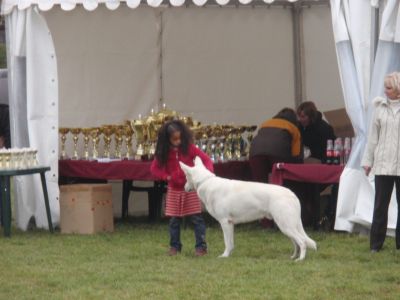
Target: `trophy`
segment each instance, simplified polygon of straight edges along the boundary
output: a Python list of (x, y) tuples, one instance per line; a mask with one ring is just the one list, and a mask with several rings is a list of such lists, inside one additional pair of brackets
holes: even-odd
[(123, 130), (124, 132), (123, 136), (125, 137), (125, 147), (126, 145), (125, 159), (132, 159), (133, 155), (132, 154), (132, 141), (133, 129), (132, 129), (130, 121), (125, 121), (125, 125)]
[(90, 136), (92, 140), (93, 149), (92, 150), (92, 158), (93, 160), (97, 160), (99, 153), (98, 154), (98, 149), (100, 138), (99, 136), (101, 132), (100, 129), (101, 128), (91, 128), (90, 131)]
[(61, 152), (60, 159), (63, 160), (68, 158), (66, 154), (65, 147), (66, 140), (67, 138), (67, 134), (70, 130), (69, 128), (61, 127), (59, 128), (59, 132), (61, 136)]
[(232, 133), (233, 129), (232, 126), (226, 125), (223, 126), (223, 132), (225, 137), (224, 154), (224, 158), (229, 161), (233, 159), (233, 151), (232, 153), (233, 145), (233, 138)]
[(89, 160), (89, 146), (90, 134), (92, 129), (90, 128), (82, 128), (81, 131), (83, 135), (84, 147), (84, 152), (83, 159), (85, 160)]
[(73, 154), (72, 159), (74, 160), (78, 160), (79, 158), (77, 150), (78, 141), (79, 137), (80, 132), (81, 134), (81, 128), (71, 128), (70, 131), (72, 133), (73, 137), (73, 145), (74, 143), (73, 150)]
[(253, 126), (247, 126), (245, 130), (246, 130), (247, 134), (247, 144), (245, 150), (245, 156), (248, 157), (250, 150), (250, 146), (253, 139), (253, 134), (257, 127), (256, 125), (251, 125)]
[(111, 157), (110, 148), (112, 137), (113, 132), (114, 134), (114, 129), (113, 125), (105, 125), (101, 126), (101, 132), (103, 133), (104, 143), (104, 150), (103, 157), (106, 158), (110, 159)]
[(144, 158), (145, 152), (145, 143), (147, 139), (147, 128), (145, 123), (142, 119), (140, 114), (138, 120), (131, 120), (130, 123), (135, 135), (136, 141), (136, 152), (134, 157), (136, 160), (140, 160)]
[(115, 153), (114, 157), (118, 159), (122, 159), (122, 155), (121, 151), (122, 147), (124, 132), (124, 125), (117, 125), (112, 129), (114, 129), (115, 141)]
[(157, 117), (154, 113), (154, 111), (152, 108), (151, 114), (147, 117), (145, 121), (147, 132), (147, 145), (145, 153), (147, 157), (145, 158), (150, 159), (154, 156), (157, 138), (158, 129), (161, 127), (163, 121), (161, 119), (157, 119)]

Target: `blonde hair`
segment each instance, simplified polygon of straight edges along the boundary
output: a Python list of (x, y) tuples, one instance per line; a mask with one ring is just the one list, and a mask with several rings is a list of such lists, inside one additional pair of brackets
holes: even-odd
[(394, 72), (385, 76), (384, 82), (390, 85), (397, 94), (400, 94), (400, 72)]

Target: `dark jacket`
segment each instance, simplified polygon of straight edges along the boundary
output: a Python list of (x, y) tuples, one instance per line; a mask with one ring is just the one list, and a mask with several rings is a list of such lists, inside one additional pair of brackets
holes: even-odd
[(261, 155), (266, 155), (281, 159), (284, 161), (292, 161), (297, 159), (301, 162), (302, 156), (301, 135), (296, 125), (286, 120), (278, 118), (274, 118), (263, 123), (257, 134), (251, 142), (250, 151), (250, 157)]
[(318, 116), (315, 122), (306, 127), (303, 127), (300, 125), (299, 129), (301, 133), (303, 141), (303, 145), (309, 148), (311, 153), (311, 157), (317, 158), (324, 162), (325, 162), (326, 158), (326, 147), (328, 139), (335, 140), (336, 138), (332, 126), (322, 119), (322, 114), (318, 111)]

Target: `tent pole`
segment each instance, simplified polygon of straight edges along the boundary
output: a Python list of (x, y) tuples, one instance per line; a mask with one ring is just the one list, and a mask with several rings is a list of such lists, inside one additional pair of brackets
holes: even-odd
[(294, 66), (294, 97), (295, 95), (294, 103), (296, 108), (304, 99), (305, 95), (303, 85), (303, 48), (302, 25), (302, 13), (301, 15), (302, 8), (300, 2), (296, 2), (292, 8), (292, 13), (293, 35), (293, 44)]

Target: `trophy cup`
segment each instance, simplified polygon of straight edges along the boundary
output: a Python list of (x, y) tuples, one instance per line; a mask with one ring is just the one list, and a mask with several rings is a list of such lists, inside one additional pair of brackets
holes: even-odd
[(133, 155), (132, 154), (132, 141), (133, 129), (132, 129), (130, 121), (125, 121), (124, 132), (125, 142), (126, 150), (125, 155), (125, 159), (132, 159)]
[(67, 140), (67, 135), (70, 130), (69, 128), (61, 127), (59, 128), (59, 132), (61, 136), (61, 152), (60, 159), (63, 160), (67, 159), (68, 158), (66, 154), (65, 148), (66, 138)]
[(251, 141), (252, 143), (254, 131), (258, 128), (257, 127), (256, 125), (251, 125), (253, 126), (247, 126), (245, 130), (246, 130), (247, 134), (247, 144), (245, 150), (245, 156), (248, 158), (250, 151)]
[(224, 158), (229, 161), (233, 159), (233, 151), (232, 153), (233, 145), (233, 140), (232, 133), (233, 129), (232, 126), (228, 125), (224, 125), (223, 128), (224, 135), (226, 136), (224, 148)]
[(145, 119), (146, 128), (147, 142), (145, 146), (145, 153), (146, 159), (151, 159), (152, 157), (155, 153), (155, 143), (157, 139), (157, 133), (155, 124), (157, 119), (154, 113), (154, 110), (152, 108), (150, 115)]
[(132, 120), (130, 121), (131, 127), (134, 131), (135, 136), (136, 140), (136, 148), (135, 157), (134, 155), (135, 160), (140, 160), (144, 158), (145, 152), (145, 143), (147, 139), (147, 130), (145, 122), (142, 119), (140, 114), (138, 120)]
[(89, 146), (90, 134), (92, 129), (90, 128), (82, 128), (81, 131), (83, 135), (84, 147), (84, 152), (83, 159), (85, 160), (89, 160)]
[(113, 125), (105, 125), (101, 126), (101, 132), (103, 133), (104, 143), (104, 150), (103, 157), (106, 158), (110, 159), (111, 158), (110, 147), (112, 138), (111, 137), (114, 132), (114, 128)]
[(98, 149), (100, 138), (99, 136), (101, 132), (100, 129), (101, 128), (91, 128), (90, 132), (90, 136), (92, 140), (93, 149), (92, 150), (92, 158), (93, 160), (97, 160), (98, 156), (99, 156)]
[(115, 141), (115, 152), (114, 157), (118, 159), (122, 159), (122, 155), (121, 151), (122, 147), (124, 132), (124, 125), (117, 125), (112, 129), (114, 129)]
[(78, 160), (79, 158), (78, 151), (77, 153), (77, 148), (79, 137), (80, 132), (81, 134), (81, 128), (71, 128), (70, 131), (72, 133), (73, 137), (73, 144), (74, 142), (73, 150), (73, 154), (72, 159), (74, 160)]

